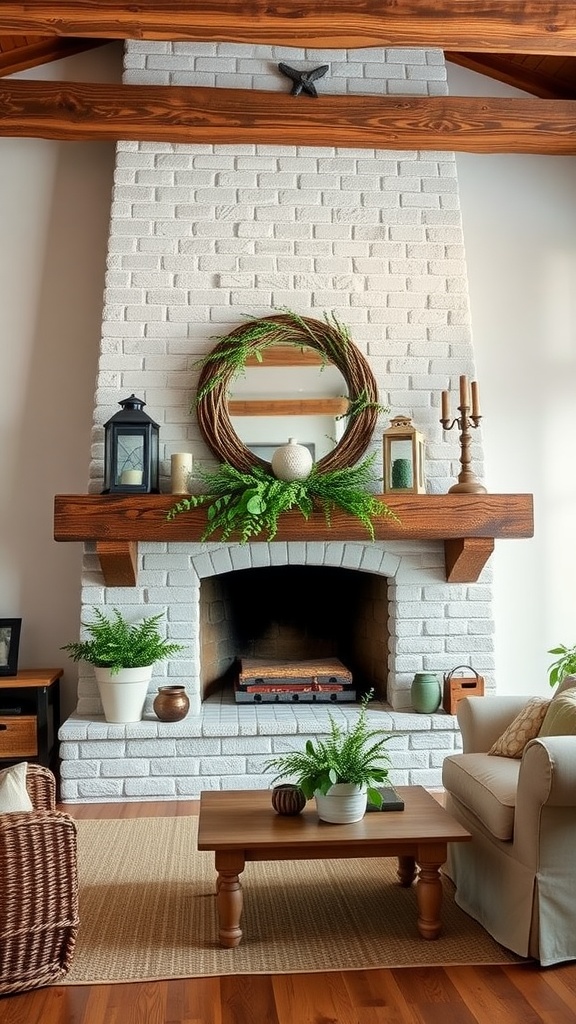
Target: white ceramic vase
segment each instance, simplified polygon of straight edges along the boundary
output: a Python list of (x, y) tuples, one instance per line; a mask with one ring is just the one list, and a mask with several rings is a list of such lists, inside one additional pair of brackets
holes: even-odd
[(117, 673), (112, 674), (109, 668), (94, 667), (94, 669), (105, 718), (107, 722), (121, 724), (141, 721), (152, 673), (153, 666), (122, 669)]
[(274, 452), (271, 462), (272, 470), (276, 478), (285, 481), (291, 481), (305, 479), (310, 475), (313, 463), (312, 456), (308, 448), (299, 444), (295, 438), (290, 438), (288, 444), (280, 447)]
[(324, 795), (317, 791), (315, 797), (317, 812), (320, 819), (327, 822), (344, 824), (358, 821), (362, 819), (366, 811), (367, 801), (367, 789), (350, 783), (336, 783)]

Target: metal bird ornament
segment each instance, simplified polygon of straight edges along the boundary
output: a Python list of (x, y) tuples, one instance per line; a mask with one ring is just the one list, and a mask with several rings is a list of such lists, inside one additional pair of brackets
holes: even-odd
[(314, 84), (314, 82), (323, 77), (329, 71), (329, 65), (322, 65), (310, 71), (299, 71), (282, 62), (277, 65), (281, 73), (291, 79), (293, 83), (291, 94), (295, 96), (299, 95), (303, 92), (315, 98), (318, 94)]

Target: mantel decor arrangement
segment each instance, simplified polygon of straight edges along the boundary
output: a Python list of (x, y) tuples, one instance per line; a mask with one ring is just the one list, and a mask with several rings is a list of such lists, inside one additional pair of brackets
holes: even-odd
[[(139, 541), (196, 542), (224, 529), (228, 537), (237, 530), (246, 540), (261, 539), (266, 529), (280, 540), (326, 540), (326, 514), (330, 522), (331, 540), (362, 540), (365, 530), (378, 540), (443, 540), (446, 580), (455, 583), (476, 581), (493, 550), (495, 538), (533, 537), (533, 496), (525, 494), (489, 495), (480, 484), (479, 492), (439, 494), (409, 493), (406, 474), (399, 474), (396, 485), (381, 495), (372, 475), (372, 463), (364, 458), (372, 441), (379, 414), (388, 411), (379, 406), (377, 384), (368, 362), (334, 315), (325, 315), (323, 322), (284, 310), (260, 319), (251, 319), (216, 341), (215, 348), (202, 359), (197, 392), (193, 408), (206, 444), (222, 465), (202, 482), (206, 493), (174, 496), (174, 506), (167, 506), (164, 494), (138, 494), (139, 486), (125, 485), (120, 493), (80, 495), (55, 495), (54, 536), (57, 541), (93, 541), (107, 586), (137, 586)], [(280, 365), (332, 363), (345, 379), (347, 396), (338, 402), (347, 426), (333, 449), (317, 461), (304, 481), (279, 481), (272, 470), (272, 465), (251, 451), (236, 434), (229, 415), (229, 384), (247, 366), (270, 358), (271, 365)], [(442, 404), (442, 419), (450, 426), (447, 392)], [(276, 344), (276, 349), (263, 356), (264, 350)], [(297, 359), (290, 357), (291, 346)]]
[[(264, 318), (252, 319), (218, 340), (213, 350), (199, 362), (202, 368), (194, 407), (202, 433), (210, 449), (222, 461), (217, 471), (197, 474), (205, 492), (184, 497), (168, 511), (167, 519), (207, 504), (207, 524), (202, 541), (217, 533), (223, 541), (237, 533), (242, 544), (262, 533), (271, 541), (278, 531), (278, 521), (283, 512), (295, 507), (308, 520), (315, 508), (323, 511), (328, 527), (333, 509), (339, 508), (358, 518), (374, 540), (373, 520), (380, 516), (398, 518), (385, 502), (375, 496), (378, 480), (373, 473), (374, 454), (360, 461), (368, 446), (379, 413), (385, 411), (378, 401), (377, 384), (367, 361), (351, 340), (348, 330), (332, 312), (321, 321), (286, 310)], [(237, 374), (243, 371), (248, 357), (262, 358), (263, 350), (274, 344), (293, 345), (300, 349), (311, 348), (320, 353), (323, 361), (335, 365), (344, 378), (348, 388), (347, 428), (334, 450), (313, 465), (311, 460), (301, 472), (285, 472), (279, 468), (290, 446), (277, 450), (271, 464), (259, 458), (244, 445), (233, 428), (228, 411), (229, 386)]]
[(173, 520), (177, 515), (207, 504), (207, 524), (201, 538), (202, 542), (219, 532), (219, 540), (226, 541), (236, 532), (242, 544), (261, 534), (270, 542), (276, 536), (280, 515), (291, 508), (298, 509), (306, 521), (317, 507), (324, 512), (326, 524), (330, 527), (332, 511), (337, 507), (357, 518), (365, 527), (370, 537), (374, 540), (374, 518), (388, 517), (398, 521), (398, 517), (386, 503), (367, 490), (375, 480), (371, 468), (376, 455), (371, 455), (356, 466), (322, 473), (315, 466), (306, 479), (282, 480), (259, 466), (243, 472), (224, 462), (214, 473), (206, 472), (199, 477), (206, 488), (205, 493), (187, 496), (176, 503), (167, 513), (168, 520)]

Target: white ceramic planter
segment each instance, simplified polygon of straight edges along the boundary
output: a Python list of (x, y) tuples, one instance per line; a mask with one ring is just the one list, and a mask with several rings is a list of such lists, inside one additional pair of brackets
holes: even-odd
[(94, 669), (106, 722), (119, 724), (137, 722), (141, 720), (152, 674), (152, 666), (137, 668), (122, 669), (119, 673), (111, 674), (110, 669), (94, 667)]
[(350, 823), (361, 820), (366, 811), (367, 801), (367, 790), (351, 783), (337, 783), (330, 788), (326, 795), (316, 792), (315, 797), (318, 816), (321, 820), (331, 823)]

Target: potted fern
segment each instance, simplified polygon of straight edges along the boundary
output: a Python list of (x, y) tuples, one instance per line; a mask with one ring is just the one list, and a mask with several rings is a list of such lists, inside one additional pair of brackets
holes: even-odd
[(351, 731), (345, 732), (329, 711), (330, 733), (327, 739), (308, 740), (303, 750), (294, 750), (268, 760), (264, 769), (277, 771), (274, 782), (282, 778), (291, 778), (300, 788), (307, 799), (315, 797), (318, 815), (321, 820), (333, 823), (349, 823), (360, 820), (364, 815), (368, 801), (380, 808), (382, 804), (382, 797), (374, 784), (387, 782), (389, 757), (384, 745), (391, 738), (380, 730), (368, 728), (367, 710), (374, 691), (370, 691), (362, 698), (358, 718)]
[(154, 662), (170, 657), (182, 649), (182, 645), (169, 641), (162, 636), (158, 625), (163, 616), (159, 614), (145, 618), (138, 623), (131, 623), (124, 618), (118, 609), (113, 609), (112, 617), (108, 618), (100, 609), (93, 608), (94, 620), (81, 624), (88, 635), (88, 639), (67, 644), (62, 649), (69, 653), (73, 661), (84, 661), (93, 665), (106, 721), (113, 723), (127, 723), (141, 720)]

